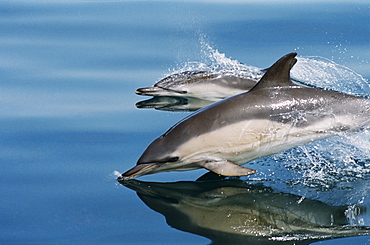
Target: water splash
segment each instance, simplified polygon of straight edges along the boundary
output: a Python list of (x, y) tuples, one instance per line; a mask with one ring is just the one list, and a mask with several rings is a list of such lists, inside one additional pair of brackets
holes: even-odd
[(291, 71), (291, 75), (293, 79), (305, 84), (309, 85), (313, 85), (320, 88), (333, 90), (349, 94), (356, 95), (369, 95), (370, 91), (370, 84), (368, 80), (363, 77), (352, 70), (344, 66), (338, 64), (328, 59), (322, 57), (314, 56), (310, 56), (306, 57), (297, 57), (298, 61)]
[(259, 79), (262, 77), (263, 73), (260, 68), (253, 66), (243, 64), (236, 60), (232, 60), (231, 58), (226, 57), (226, 55), (220, 52), (212, 47), (206, 42), (202, 41), (202, 51), (207, 60), (208, 57), (210, 65), (212, 71), (219, 72), (223, 74), (232, 75), (239, 77), (254, 79)]
[[(368, 149), (362, 150), (366, 146), (359, 142), (355, 144), (348, 144), (348, 140), (351, 140), (352, 136), (335, 137), (325, 140), (319, 141), (306, 145), (302, 146), (277, 154), (273, 157), (276, 161), (281, 162), (287, 169), (295, 172), (295, 176), (291, 177), (286, 183), (295, 184), (300, 183), (307, 187), (317, 190), (326, 191), (334, 189), (339, 189), (343, 190), (356, 188), (351, 184), (358, 179), (370, 180), (370, 162), (367, 153)], [(364, 140), (365, 144), (370, 144)]]
[[(291, 75), (292, 79), (306, 85), (332, 90), (354, 95), (369, 96), (370, 92), (370, 81), (349, 68), (322, 57), (316, 56), (305, 56), (303, 57), (297, 57), (298, 63), (291, 69)], [(206, 71), (212, 73), (217, 73), (255, 80), (259, 80), (263, 75), (264, 73), (262, 69), (254, 66), (244, 64), (236, 60), (231, 59), (211, 46), (208, 42), (204, 41), (204, 37), (200, 39), (201, 46), (202, 62), (198, 61), (189, 61), (184, 63), (173, 69), (169, 70), (169, 75), (189, 71)]]
[(259, 80), (263, 76), (264, 72), (262, 72), (260, 68), (253, 66), (243, 64), (236, 60), (226, 57), (225, 53), (221, 53), (216, 49), (215, 49), (201, 38), (201, 44), (202, 62), (196, 61), (189, 61), (184, 63), (174, 69), (170, 70), (170, 74), (166, 74), (166, 76), (187, 71), (206, 71), (212, 73), (218, 73), (218, 74), (234, 76), (244, 78), (248, 78), (254, 80)]
[(112, 176), (117, 177), (115, 178), (121, 177), (122, 174), (118, 171), (116, 171), (116, 170), (112, 172)]

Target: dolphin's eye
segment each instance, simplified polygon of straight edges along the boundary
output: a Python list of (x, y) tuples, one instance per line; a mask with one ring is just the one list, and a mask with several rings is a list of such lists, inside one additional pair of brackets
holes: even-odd
[(180, 157), (175, 156), (177, 157), (171, 157), (165, 158), (155, 161), (157, 163), (162, 163), (175, 162), (180, 159), (178, 158)]
[(173, 157), (169, 159), (168, 162), (176, 162), (178, 159), (179, 161), (179, 157)]

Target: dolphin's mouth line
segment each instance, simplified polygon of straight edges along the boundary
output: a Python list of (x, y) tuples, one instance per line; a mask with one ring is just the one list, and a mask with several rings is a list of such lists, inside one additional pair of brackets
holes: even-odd
[(122, 174), (122, 176), (117, 178), (119, 181), (123, 181), (131, 179), (144, 175), (149, 171), (160, 166), (158, 163), (150, 163), (146, 164), (143, 164), (137, 165), (133, 168)]
[(160, 86), (155, 86), (157, 87), (167, 91), (170, 91), (176, 93), (183, 94), (187, 94), (187, 91), (180, 91), (172, 89), (167, 88)]

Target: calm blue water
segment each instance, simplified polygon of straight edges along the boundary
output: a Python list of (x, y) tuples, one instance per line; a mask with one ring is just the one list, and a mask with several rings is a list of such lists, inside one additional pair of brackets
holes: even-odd
[[(168, 225), (163, 215), (152, 210), (131, 190), (117, 183), (114, 171), (123, 172), (132, 167), (146, 146), (155, 138), (187, 114), (135, 108), (135, 103), (143, 99), (134, 93), (136, 88), (151, 85), (164, 75), (190, 61), (205, 61), (209, 57), (203, 52), (201, 39), (229, 57), (244, 63), (264, 68), (269, 66), (284, 54), (294, 51), (303, 56), (319, 56), (328, 58), (351, 69), (365, 78), (370, 79), (370, 36), (369, 5), (368, 1), (297, 3), (262, 4), (252, 3), (212, 3), (180, 2), (82, 1), (61, 1), (29, 2), (23, 1), (0, 1), (0, 142), (1, 182), (0, 244), (211, 244), (210, 240), (203, 236), (181, 231)], [(370, 207), (370, 202), (367, 196), (370, 183), (366, 168), (352, 169), (351, 179), (344, 172), (338, 180), (335, 175), (325, 190), (317, 191), (322, 183), (316, 184), (313, 174), (297, 185), (270, 184), (279, 191), (299, 194), (302, 187), (306, 196), (333, 205), (349, 205), (360, 204)], [(352, 152), (365, 168), (370, 160), (363, 154), (369, 147), (369, 138), (339, 138), (345, 153)], [(192, 181), (204, 174), (204, 170), (176, 173), (168, 173), (142, 177), (142, 181), (160, 182), (185, 180)], [(370, 235), (322, 241), (317, 244), (369, 244)], [(279, 181), (287, 170), (293, 171), (297, 166), (276, 162), (278, 174), (272, 175)], [(314, 156), (325, 151), (310, 152), (316, 145), (297, 149), (284, 156), (298, 155), (308, 149), (307, 155)], [(353, 220), (354, 224), (370, 226), (368, 211), (365, 216)], [(305, 177), (304, 172), (297, 171), (289, 180), (296, 181)], [(343, 178), (349, 186), (341, 186)], [(335, 145), (332, 140), (322, 144)], [(365, 142), (356, 146), (352, 142)]]

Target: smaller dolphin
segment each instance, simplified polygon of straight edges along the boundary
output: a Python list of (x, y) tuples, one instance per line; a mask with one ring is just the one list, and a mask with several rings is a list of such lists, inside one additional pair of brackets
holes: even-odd
[[(140, 88), (136, 90), (136, 94), (140, 95), (155, 96), (181, 96), (201, 98), (214, 98), (215, 100), (227, 97), (248, 91), (256, 84), (258, 80), (250, 78), (246, 78), (213, 72), (201, 71), (187, 71), (177, 74), (173, 74), (164, 78), (152, 86), (153, 87)], [(262, 71), (255, 75), (259, 78), (262, 77), (263, 73)]]
[[(162, 79), (151, 87), (140, 88), (136, 90), (137, 95), (142, 95), (159, 97), (164, 96), (198, 98), (213, 101), (213, 102), (241, 93), (249, 91), (261, 78), (265, 74), (268, 69), (260, 69), (256, 67), (241, 65), (235, 67), (218, 71), (212, 70), (212, 66), (207, 70), (196, 71), (192, 70), (172, 74)], [(321, 88), (339, 91), (345, 87), (353, 95), (367, 94), (365, 89), (369, 86), (362, 77), (351, 70), (334, 62), (322, 57), (298, 57), (298, 63), (291, 72), (292, 80), (299, 83), (310, 87)], [(345, 81), (345, 84), (339, 82), (337, 81)]]
[(204, 168), (222, 176), (244, 176), (254, 174), (256, 170), (239, 166), (252, 160), (277, 153), (312, 141), (326, 138), (348, 130), (355, 130), (363, 126), (370, 121), (370, 99), (348, 95), (342, 93), (301, 86), (293, 83), (290, 78), (290, 71), (296, 62), (296, 53), (291, 53), (279, 59), (265, 74), (257, 84), (249, 91), (212, 104), (197, 111), (176, 124), (150, 144), (139, 159), (136, 166), (121, 175), (123, 179), (129, 179), (141, 176), (165, 171), (186, 170)]

